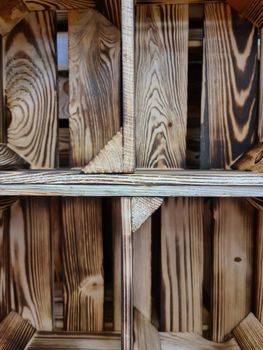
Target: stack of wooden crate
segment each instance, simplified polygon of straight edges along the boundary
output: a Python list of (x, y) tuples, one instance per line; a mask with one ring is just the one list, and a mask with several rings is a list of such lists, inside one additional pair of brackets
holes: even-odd
[(262, 211), (263, 183), (263, 96), (262, 4), (260, 0), (6, 0), (0, 0), (0, 311), (0, 350), (19, 349), (153, 350), (204, 349), (263, 350), (263, 215)]

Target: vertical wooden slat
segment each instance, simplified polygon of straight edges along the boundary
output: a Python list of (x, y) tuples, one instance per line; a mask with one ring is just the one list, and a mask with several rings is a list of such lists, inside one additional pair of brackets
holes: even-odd
[(203, 204), (202, 199), (190, 198), (173, 198), (166, 201), (162, 207), (161, 220), (161, 328), (163, 331), (184, 332), (193, 332), (202, 334), (202, 294), (203, 272)]
[(12, 309), (16, 311), (24, 318), (30, 321), (30, 322), (36, 329), (48, 331), (52, 330), (52, 288), (51, 257), (50, 226), (49, 200), (46, 198), (33, 197), (22, 199), (11, 207), (10, 230), (10, 257), (11, 273), (10, 277), (11, 281), (11, 303)]
[(254, 210), (246, 200), (229, 198), (214, 199), (213, 220), (214, 220), (213, 235), (213, 250), (212, 293), (212, 337), (214, 341), (222, 341), (227, 334), (251, 311), (252, 275), (253, 264), (252, 259), (253, 246), (254, 224)]
[(256, 316), (259, 320), (259, 321), (263, 323), (263, 211), (261, 210), (257, 212), (258, 219), (257, 222), (257, 228), (256, 247), (255, 245), (256, 250), (256, 254), (255, 261), (256, 261), (255, 268), (255, 272), (256, 288), (255, 293), (256, 291), (255, 312)]
[(204, 111), (202, 128), (201, 157), (201, 168), (229, 168), (236, 158), (248, 150), (257, 139), (257, 125), (258, 121), (257, 110), (257, 88), (258, 80), (257, 57), (257, 34), (255, 28), (246, 20), (242, 18), (226, 4), (205, 3), (205, 39), (204, 44), (205, 54), (204, 67), (206, 83), (203, 95)]
[(263, 29), (261, 29), (260, 32), (260, 46), (261, 50), (260, 55), (260, 75), (259, 94), (259, 122), (258, 133), (259, 141), (263, 142)]
[(185, 164), (186, 150), (187, 94), (188, 72), (188, 5), (165, 5), (161, 6), (151, 5), (137, 5), (136, 10), (136, 109), (136, 149), (137, 167), (142, 168), (182, 168)]
[(31, 13), (23, 20), (5, 37), (4, 44), (4, 83), (6, 103), (6, 107), (10, 114), (9, 124), (7, 133), (8, 145), (16, 152), (27, 160), (33, 168), (47, 168), (54, 167), (56, 158), (55, 154), (57, 139), (57, 106), (56, 83), (55, 40), (55, 14), (51, 11)]

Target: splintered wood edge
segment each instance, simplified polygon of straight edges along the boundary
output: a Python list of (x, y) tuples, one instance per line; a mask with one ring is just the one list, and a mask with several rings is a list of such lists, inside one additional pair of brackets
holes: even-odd
[(86, 174), (103, 173), (123, 173), (123, 135), (121, 129), (106, 145), (93, 160), (88, 163), (81, 171)]
[(28, 168), (30, 167), (29, 163), (25, 160), (8, 146), (8, 145), (1, 143), (0, 146), (0, 170), (15, 169), (23, 168)]
[(135, 232), (140, 228), (143, 224), (163, 203), (164, 199), (162, 198), (155, 197), (153, 198), (139, 197), (137, 198), (132, 198), (132, 231)]
[(27, 7), (22, 0), (9, 0), (8, 3), (8, 8), (6, 5), (6, 1), (1, 5), (0, 3), (0, 35), (4, 36), (8, 34), (19, 22), (27, 16), (29, 12)]
[(254, 315), (255, 314), (251, 313), (232, 331), (235, 338), (240, 346), (242, 350), (246, 350), (263, 349), (263, 326), (259, 321)]

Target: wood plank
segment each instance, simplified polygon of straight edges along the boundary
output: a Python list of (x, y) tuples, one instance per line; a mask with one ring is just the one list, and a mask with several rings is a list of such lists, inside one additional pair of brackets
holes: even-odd
[(188, 5), (169, 5), (165, 6), (143, 5), (136, 7), (136, 83), (136, 148), (137, 166), (141, 168), (179, 168), (184, 167), (186, 155), (186, 128), (187, 114), (188, 52)]
[(31, 324), (22, 318), (17, 314), (15, 312), (11, 312), (0, 324), (0, 349), (3, 350), (17, 350), (17, 349), (21, 350), (26, 349), (27, 345), (34, 335), (35, 331)]
[(161, 348), (159, 334), (156, 328), (151, 324), (149, 320), (142, 315), (138, 310), (134, 309), (134, 350), (161, 350)]
[(214, 3), (225, 3), (228, 1), (226, 0), (136, 0), (136, 4), (154, 4), (158, 5), (169, 4), (204, 4), (205, 2)]
[(151, 215), (161, 206), (163, 202), (163, 198), (147, 198), (142, 197), (140, 198), (133, 198), (132, 201), (132, 228), (133, 232), (136, 232)]
[(261, 324), (255, 316), (251, 313), (233, 330), (233, 333), (242, 350), (258, 350), (263, 348), (263, 324)]
[(59, 166), (60, 168), (64, 167), (67, 168), (69, 167), (70, 159), (70, 132), (69, 128), (59, 128)]
[(28, 162), (21, 157), (9, 147), (5, 144), (1, 143), (0, 146), (0, 169), (3, 170), (12, 170), (19, 169), (28, 168), (29, 166)]
[(28, 320), (33, 326), (39, 330), (52, 330), (52, 277), (51, 266), (50, 223), (49, 200), (44, 198), (37, 198), (31, 197), (21, 199), (11, 207), (10, 218), (10, 255), (11, 273), (10, 277), (11, 291), (11, 307), (24, 318)]
[(66, 10), (75, 9), (85, 9), (89, 7), (95, 7), (95, 1), (93, 0), (23, 0), (26, 5), (30, 11), (37, 11), (53, 9), (54, 10), (59, 10), (68, 9)]
[(228, 5), (206, 3), (205, 8), (205, 53), (204, 68), (206, 76), (206, 84), (203, 90), (203, 101), (207, 108), (202, 116), (201, 137), (205, 142), (201, 142), (201, 168), (229, 168), (234, 161), (242, 154), (246, 152), (257, 140), (257, 125), (258, 121), (257, 110), (257, 86), (258, 82), (257, 51), (257, 34), (255, 28), (247, 21), (239, 17)]
[(102, 12), (102, 14), (108, 18), (108, 20), (116, 26), (116, 27), (121, 28), (121, 16), (120, 18), (121, 12), (121, 0), (95, 0), (97, 9)]
[(161, 218), (161, 324), (160, 329), (164, 331), (185, 332), (193, 332), (202, 334), (202, 294), (203, 272), (203, 199), (185, 198), (171, 198), (165, 201), (162, 207)]
[(22, 0), (1, 0), (0, 9), (0, 35), (3, 36), (9, 33), (28, 13), (28, 9), (27, 8)]
[(64, 119), (68, 120), (69, 118), (69, 78), (61, 75), (58, 77), (59, 93), (59, 119)]
[(252, 299), (252, 282), (253, 260), (252, 262), (255, 212), (252, 206), (246, 201), (241, 199), (239, 200), (232, 198), (221, 198), (214, 201), (213, 218), (214, 223), (213, 228), (213, 245), (212, 298), (212, 339), (215, 341), (222, 341), (232, 330), (250, 311)]
[(256, 280), (255, 287), (256, 300), (255, 303), (255, 312), (256, 316), (259, 320), (259, 321), (263, 323), (263, 263), (262, 265), (263, 257), (263, 213), (262, 209), (257, 211), (257, 228), (256, 245), (255, 250), (256, 248), (256, 260), (255, 267), (256, 265), (255, 278), (255, 282)]
[(260, 49), (261, 47), (260, 56), (260, 72), (259, 91), (259, 118), (258, 135), (259, 141), (263, 141), (263, 27), (260, 31)]
[(261, 27), (263, 23), (263, 19), (262, 2), (261, 0), (228, 0), (228, 3), (242, 15), (252, 22), (255, 25), (260, 28)]
[(63, 229), (63, 243), (62, 247), (64, 276), (64, 295), (65, 303), (64, 307), (65, 323), (65, 330), (72, 331), (94, 332), (103, 330), (103, 313), (104, 291), (103, 264), (102, 220), (101, 205), (101, 199), (83, 198), (62, 198), (62, 205)]
[(260, 142), (255, 145), (239, 158), (237, 160), (231, 167), (233, 169), (241, 171), (263, 172), (263, 142)]
[(4, 83), (6, 103), (6, 108), (10, 111), (11, 119), (8, 129), (8, 146), (30, 163), (33, 168), (47, 168), (54, 167), (55, 163), (55, 154), (57, 139), (57, 106), (56, 83), (55, 40), (55, 16), (53, 11), (45, 12), (31, 13), (23, 20), (5, 37), (4, 44), (5, 49), (4, 62), (4, 70), (5, 74)]
[(69, 53), (70, 109), (71, 155), (71, 162), (73, 166), (85, 165), (97, 155), (119, 130), (120, 126), (119, 96), (120, 74), (120, 33), (107, 19), (96, 11), (89, 9), (87, 10), (69, 11)]

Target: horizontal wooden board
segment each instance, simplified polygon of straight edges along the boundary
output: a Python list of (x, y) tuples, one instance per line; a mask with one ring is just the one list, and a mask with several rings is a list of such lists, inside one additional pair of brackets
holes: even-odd
[(95, 7), (95, 1), (93, 0), (24, 0), (24, 2), (30, 11), (38, 11), (48, 9), (54, 9), (58, 10), (67, 9), (84, 9), (88, 7)]

